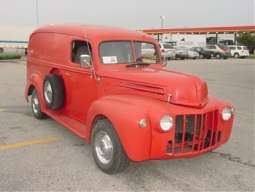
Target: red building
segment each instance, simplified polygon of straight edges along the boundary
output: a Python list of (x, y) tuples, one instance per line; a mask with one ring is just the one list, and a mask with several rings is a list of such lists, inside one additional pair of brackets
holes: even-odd
[(233, 34), (234, 36), (234, 41), (236, 41), (236, 39), (238, 32), (255, 32), (255, 26), (233, 26), (229, 27), (214, 27), (194, 28), (170, 28), (152, 29), (148, 29), (140, 30), (150, 35), (156, 36), (159, 41), (163, 35), (166, 34), (214, 34), (216, 39), (216, 42), (218, 42), (218, 38), (219, 34)]

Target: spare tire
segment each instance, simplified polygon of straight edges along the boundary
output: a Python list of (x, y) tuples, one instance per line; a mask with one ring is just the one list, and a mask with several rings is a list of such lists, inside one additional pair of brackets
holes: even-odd
[(46, 75), (43, 86), (43, 91), (44, 99), (46, 103), (48, 108), (54, 110), (60, 109), (64, 104), (64, 84), (62, 78), (59, 76), (54, 74)]

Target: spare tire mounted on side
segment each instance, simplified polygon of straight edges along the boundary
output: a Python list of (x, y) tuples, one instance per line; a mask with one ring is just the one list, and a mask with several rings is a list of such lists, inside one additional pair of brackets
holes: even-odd
[(63, 106), (64, 102), (64, 84), (62, 78), (59, 76), (54, 74), (46, 75), (43, 86), (43, 91), (44, 99), (46, 103), (48, 108), (54, 110), (59, 109)]

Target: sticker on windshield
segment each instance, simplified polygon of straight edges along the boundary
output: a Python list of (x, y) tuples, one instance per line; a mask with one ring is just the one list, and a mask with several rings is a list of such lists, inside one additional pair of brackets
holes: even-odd
[(115, 56), (106, 56), (104, 57), (103, 58), (103, 63), (108, 64), (114, 64), (119, 63), (117, 61), (117, 57)]

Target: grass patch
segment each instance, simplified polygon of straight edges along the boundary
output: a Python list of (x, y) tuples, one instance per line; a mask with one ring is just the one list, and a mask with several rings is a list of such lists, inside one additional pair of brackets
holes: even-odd
[(255, 59), (255, 54), (252, 54), (248, 57), (251, 59)]
[(0, 60), (5, 60), (16, 59), (20, 59), (21, 57), (21, 55), (16, 53), (0, 53)]

